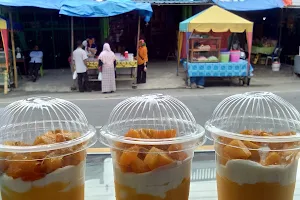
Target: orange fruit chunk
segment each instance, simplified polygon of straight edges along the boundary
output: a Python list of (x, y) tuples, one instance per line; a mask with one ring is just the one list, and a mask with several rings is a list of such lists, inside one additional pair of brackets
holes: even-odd
[(254, 150), (257, 149), (261, 148), (260, 147), (260, 146), (252, 142), (248, 141), (243, 141), (243, 142), (248, 149), (249, 147), (251, 154), (250, 159), (256, 161), (260, 161), (260, 155), (258, 150)]
[(129, 165), (136, 159), (139, 152), (139, 148), (138, 146), (135, 146), (131, 147), (124, 151), (120, 157), (119, 164), (123, 166), (127, 166)]
[(138, 131), (134, 129), (130, 129), (125, 135), (125, 137), (136, 138), (140, 138), (139, 132)]
[(275, 152), (270, 152), (272, 153), (269, 153), (265, 160), (265, 162), (263, 164), (267, 166), (270, 165), (279, 165), (281, 162), (281, 158), (279, 154)]
[(158, 167), (162, 167), (163, 166), (168, 165), (174, 162), (172, 158), (171, 158), (165, 153), (162, 153), (158, 154)]
[(44, 159), (42, 162), (41, 167), (42, 171), (46, 173), (50, 173), (56, 170), (57, 169), (62, 168), (63, 166), (63, 159), (58, 157), (59, 158), (54, 158)]
[(139, 133), (140, 137), (140, 138), (145, 139), (150, 139), (149, 135), (147, 133), (144, 129), (140, 129), (138, 133)]
[(173, 144), (169, 146), (168, 151), (171, 152), (177, 152), (182, 151), (182, 145), (180, 144)]
[(153, 170), (157, 168), (158, 166), (158, 152), (163, 152), (163, 151), (157, 148), (153, 147), (152, 147), (146, 156), (144, 160), (144, 161), (148, 166), (151, 170)]
[(171, 129), (167, 130), (162, 130), (154, 131), (153, 134), (153, 139), (159, 139), (172, 138), (176, 137), (176, 130), (174, 129)]
[(232, 159), (248, 159), (251, 155), (251, 153), (242, 141), (238, 140), (232, 140), (228, 145), (224, 147), (224, 153), (225, 153)]
[(144, 161), (138, 158), (137, 158), (130, 164), (132, 165), (130, 165), (133, 172), (138, 173), (142, 173), (149, 172), (150, 170), (147, 164), (145, 163), (144, 162)]
[(168, 129), (170, 130), (166, 130), (166, 138), (175, 138), (176, 136), (176, 130), (174, 129)]
[(39, 145), (52, 144), (56, 143), (56, 134), (55, 134), (51, 131), (50, 131), (45, 134), (37, 137), (34, 142), (34, 145)]

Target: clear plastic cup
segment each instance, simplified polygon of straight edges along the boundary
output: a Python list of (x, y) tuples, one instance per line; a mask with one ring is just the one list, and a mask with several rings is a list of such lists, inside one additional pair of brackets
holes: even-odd
[(95, 129), (89, 125), (85, 116), (81, 110), (74, 104), (65, 100), (48, 97), (36, 97), (18, 101), (7, 106), (4, 110), (0, 118), (0, 168), (1, 194), (2, 200), (63, 200), (67, 199), (78, 200), (84, 200), (85, 162), (86, 164), (86, 149), (92, 145), (97, 141)]
[(100, 132), (102, 142), (111, 148), (113, 162), (116, 198), (118, 200), (139, 200), (143, 199), (152, 200), (172, 200), (177, 199), (184, 200), (188, 200), (189, 192), (191, 168), (191, 164), (194, 153), (194, 149), (205, 142), (204, 128), (197, 124), (192, 114), (186, 106), (178, 100), (168, 95), (152, 94), (154, 95), (144, 95), (130, 98), (123, 101), (114, 108), (109, 118), (107, 125), (102, 128)]
[(211, 118), (205, 125), (209, 138), (213, 140), (216, 154), (217, 176), (218, 199), (221, 200), (293, 200), (297, 173), (300, 136), (300, 115), (295, 107), (280, 97), (268, 92), (248, 92), (250, 93), (239, 94), (231, 96), (223, 100), (216, 108)]

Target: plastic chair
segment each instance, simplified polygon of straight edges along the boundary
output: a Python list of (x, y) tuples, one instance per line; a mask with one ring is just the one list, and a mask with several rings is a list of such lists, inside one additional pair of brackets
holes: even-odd
[(267, 56), (265, 64), (267, 67), (269, 59), (272, 61), (273, 64), (274, 60), (276, 60), (280, 61), (280, 57), (282, 50), (283, 49), (278, 47), (276, 48), (275, 49), (272, 55)]

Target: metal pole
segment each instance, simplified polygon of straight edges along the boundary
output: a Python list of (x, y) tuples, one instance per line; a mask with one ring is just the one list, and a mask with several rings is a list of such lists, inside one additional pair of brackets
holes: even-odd
[[(14, 37), (13, 26), (12, 16), (12, 12), (10, 10), (9, 14), (10, 26), (11, 39), (12, 51), (13, 60), (14, 74), (14, 82), (16, 89), (18, 86), (18, 77), (16, 63), (15, 45)], [(9, 69), (8, 71), (8, 76), (9, 74)]]
[[(73, 70), (75, 70), (75, 68), (73, 68), (73, 59), (74, 43), (74, 24), (73, 15), (71, 18), (71, 32), (70, 30), (71, 34), (71, 51), (70, 51), (71, 56), (70, 69), (73, 76)], [(73, 83), (71, 87), (71, 90), (76, 90), (76, 79), (73, 79)]]
[[(138, 57), (139, 42), (140, 38), (140, 29), (141, 19), (139, 15), (138, 22), (138, 29), (137, 36), (136, 53), (137, 51), (136, 56)], [(134, 79), (133, 83), (135, 83), (132, 85), (136, 86), (137, 84), (137, 77), (136, 79), (137, 72), (137, 68), (135, 68), (135, 76), (133, 77)]]
[(280, 27), (279, 34), (279, 39), (278, 46), (281, 47), (282, 33), (282, 27), (283, 13), (283, 9), (281, 9), (280, 21), (280, 25), (279, 29)]

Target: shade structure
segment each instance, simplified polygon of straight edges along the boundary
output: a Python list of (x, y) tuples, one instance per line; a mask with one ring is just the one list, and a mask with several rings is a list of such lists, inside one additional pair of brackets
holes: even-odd
[[(211, 6), (211, 7), (183, 21), (179, 24), (179, 28), (180, 32), (178, 36), (178, 68), (180, 62), (182, 45), (184, 36), (184, 33), (190, 33), (195, 31), (198, 32), (227, 32), (229, 31), (233, 33), (241, 33), (246, 32), (247, 41), (248, 47), (248, 51), (249, 55), (251, 55), (252, 42), (253, 22), (247, 20), (217, 6)], [(248, 73), (250, 68), (250, 56), (248, 58)]]
[(146, 22), (150, 21), (151, 16), (153, 11), (150, 3), (143, 3), (135, 2), (131, 0), (121, 0), (123, 1), (117, 0), (76, 0), (70, 1), (72, 0), (64, 0), (60, 9), (60, 14), (77, 17), (108, 17), (117, 15), (133, 11), (138, 11), (141, 16), (145, 17)]
[(253, 22), (249, 21), (234, 14), (217, 6), (211, 6), (211, 7), (181, 22), (179, 27), (181, 32), (191, 32), (195, 31), (200, 32), (207, 32), (211, 31), (216, 32), (225, 32), (229, 31), (238, 33), (247, 32), (252, 32), (253, 30)]
[(290, 0), (213, 0), (214, 3), (223, 8), (228, 10), (237, 11), (249, 11), (262, 10), (278, 8), (282, 8), (287, 5), (288, 5)]
[[(48, 9), (54, 9), (59, 10), (61, 6), (61, 3), (65, 0), (0, 0), (0, 5), (6, 6), (21, 7), (36, 7)], [(70, 0), (68, 1), (72, 1), (74, 0)]]

